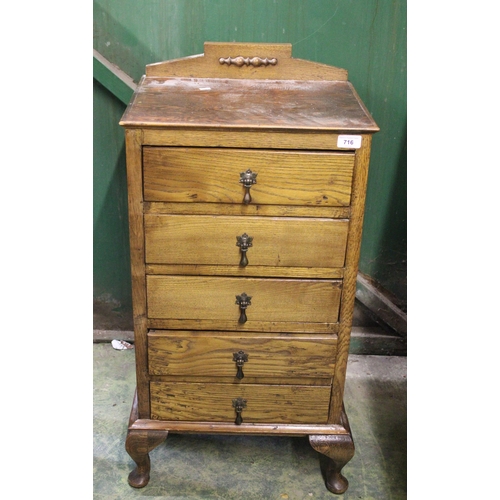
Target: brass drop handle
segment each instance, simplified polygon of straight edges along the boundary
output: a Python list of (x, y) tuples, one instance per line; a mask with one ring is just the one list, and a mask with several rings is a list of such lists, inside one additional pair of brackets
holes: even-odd
[(243, 377), (244, 379), (243, 368), (244, 363), (248, 361), (248, 354), (241, 350), (240, 351), (233, 353), (233, 361), (236, 362), (237, 371), (236, 378), (240, 379), (240, 381)]
[(242, 235), (236, 237), (237, 241), (236, 245), (240, 247), (241, 255), (241, 259), (239, 264), (242, 268), (248, 265), (248, 259), (246, 255), (248, 248), (252, 246), (253, 237), (249, 236), (246, 232)]
[(242, 293), (241, 295), (236, 295), (236, 304), (239, 305), (240, 311), (240, 316), (238, 321), (240, 324), (244, 324), (247, 320), (246, 311), (247, 307), (251, 305), (251, 301), (252, 297), (247, 295), (246, 293)]
[(232, 400), (232, 405), (235, 409), (236, 413), (235, 425), (241, 425), (243, 421), (242, 416), (241, 418), (241, 413), (246, 406), (247, 400), (246, 400), (242, 398), (237, 398)]
[(243, 204), (249, 204), (252, 200), (250, 193), (250, 189), (253, 185), (257, 183), (256, 178), (258, 174), (253, 172), (249, 168), (244, 172), (240, 172), (240, 178), (239, 182), (242, 183), (245, 189), (245, 194), (243, 200)]

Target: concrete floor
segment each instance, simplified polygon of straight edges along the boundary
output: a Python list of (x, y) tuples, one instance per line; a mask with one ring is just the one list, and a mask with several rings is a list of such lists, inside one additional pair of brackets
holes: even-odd
[(194, 435), (169, 435), (165, 442), (150, 453), (152, 465), (150, 482), (144, 489), (132, 489), (127, 482), (127, 476), (135, 465), (124, 449), (128, 419), (135, 386), (134, 350), (117, 351), (108, 343), (94, 343), (94, 500), (158, 499), (289, 500), (330, 499), (401, 500), (406, 498), (406, 357), (392, 356), (350, 355), (345, 396), (345, 406), (350, 422), (356, 448), (355, 456), (342, 471), (349, 481), (349, 488), (344, 495), (333, 495), (325, 487), (320, 468), (320, 455), (310, 447), (307, 438)]

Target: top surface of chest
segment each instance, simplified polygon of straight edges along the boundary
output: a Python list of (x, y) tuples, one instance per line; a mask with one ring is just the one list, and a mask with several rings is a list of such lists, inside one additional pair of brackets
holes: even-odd
[(254, 128), (265, 129), (300, 129), (371, 132), (378, 130), (373, 120), (357, 96), (350, 82), (344, 81), (253, 80), (192, 78), (169, 78), (143, 77), (133, 100), (122, 120), (122, 124), (127, 126), (157, 126)]
[(214, 43), (206, 42), (204, 54), (181, 59), (148, 65), (120, 124), (130, 128), (183, 128), (291, 131), (295, 130), (358, 133), (373, 133), (380, 130), (347, 78), (347, 70), (291, 57), (291, 44), (260, 44)]

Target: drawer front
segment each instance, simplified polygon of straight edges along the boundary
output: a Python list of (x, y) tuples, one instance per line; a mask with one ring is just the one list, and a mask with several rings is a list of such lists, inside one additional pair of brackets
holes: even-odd
[[(278, 217), (249, 217), (166, 215), (149, 214), (144, 216), (145, 226), (146, 263), (162, 264), (229, 265), (239, 266), (245, 254), (248, 266), (307, 267), (333, 268), (344, 266), (348, 227), (348, 220), (322, 219), (309, 219)], [(245, 234), (251, 238), (251, 245), (245, 250)]]
[(331, 386), (287, 386), (248, 384), (235, 384), (173, 383), (152, 381), (150, 385), (151, 403), (151, 418), (161, 420), (221, 422), (235, 422), (236, 411), (232, 401), (238, 398), (246, 399), (246, 404), (241, 413), (243, 423), (279, 423), (302, 424), (327, 424)]
[[(257, 377), (277, 378), (282, 377), (318, 378), (331, 379), (336, 355), (336, 339), (330, 335), (292, 335), (282, 336), (276, 335), (242, 336), (230, 333), (218, 332), (155, 331), (148, 334), (148, 349), (149, 369), (150, 375), (232, 377), (236, 377), (243, 382), (247, 379)], [(242, 365), (240, 370), (237, 363)]]
[[(213, 320), (232, 325), (228, 329), (232, 329), (244, 324), (249, 328), (254, 324), (260, 322), (271, 322), (282, 325), (283, 331), (287, 331), (287, 323), (303, 322), (308, 323), (336, 323), (338, 318), (341, 290), (341, 280), (315, 280), (238, 278), (148, 275), (147, 280), (147, 309), (149, 318), (163, 319), (194, 320), (198, 322), (200, 330), (207, 327), (201, 321), (206, 320)], [(245, 310), (247, 319), (246, 323), (241, 323), (241, 309), (236, 300), (244, 294), (251, 297), (250, 304)]]
[(203, 148), (143, 147), (143, 166), (144, 198), (147, 201), (242, 204), (245, 193), (240, 174), (249, 170), (255, 175), (256, 183), (249, 188), (253, 204), (272, 205), (349, 206), (351, 198), (351, 188), (354, 164), (354, 154), (346, 152), (313, 152)]

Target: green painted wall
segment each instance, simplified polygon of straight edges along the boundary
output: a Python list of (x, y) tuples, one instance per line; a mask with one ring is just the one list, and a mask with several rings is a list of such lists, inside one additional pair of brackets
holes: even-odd
[[(406, 2), (399, 0), (247, 0), (241, 1), (225, 0), (95, 0), (94, 5), (94, 48), (137, 81), (143, 75), (145, 64), (202, 53), (204, 41), (271, 42), (292, 42), (293, 56), (345, 68), (349, 71), (349, 78), (382, 130), (374, 136), (360, 266), (360, 271), (372, 277), (397, 296), (404, 308), (406, 301)], [(117, 124), (124, 106), (100, 85), (94, 84), (95, 158), (94, 233), (95, 265), (94, 269), (95, 295), (112, 297), (126, 307), (130, 304), (126, 210), (125, 164), (122, 132)]]
[(94, 198), (94, 227), (94, 257), (93, 261), (94, 281), (94, 298), (110, 304), (114, 309), (131, 309), (131, 288), (128, 231), (127, 186), (125, 168), (124, 133), (117, 124), (125, 109), (125, 105), (94, 80), (94, 160), (94, 182), (93, 186)]

